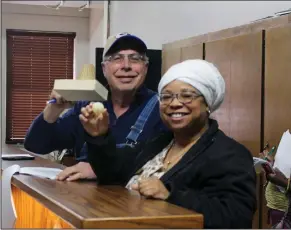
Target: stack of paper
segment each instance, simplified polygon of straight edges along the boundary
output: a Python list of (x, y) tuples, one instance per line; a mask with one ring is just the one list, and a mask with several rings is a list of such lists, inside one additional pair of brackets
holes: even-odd
[(287, 178), (290, 178), (291, 170), (291, 135), (288, 129), (286, 132), (284, 132), (282, 136), (276, 153), (275, 158), (274, 168), (278, 168)]

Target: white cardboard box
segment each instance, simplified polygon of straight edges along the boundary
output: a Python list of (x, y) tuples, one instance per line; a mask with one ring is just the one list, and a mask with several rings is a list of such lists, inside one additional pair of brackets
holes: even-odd
[(102, 84), (95, 80), (82, 80), (62, 79), (57, 79), (54, 83), (54, 90), (62, 96), (65, 100), (70, 101), (88, 100), (89, 101), (103, 101), (107, 99), (108, 91)]

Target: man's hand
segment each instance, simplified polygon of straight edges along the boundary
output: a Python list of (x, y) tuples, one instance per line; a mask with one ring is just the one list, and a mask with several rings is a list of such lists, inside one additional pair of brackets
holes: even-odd
[(44, 110), (44, 120), (48, 122), (49, 123), (53, 123), (57, 120), (60, 115), (65, 109), (69, 108), (74, 104), (71, 102), (66, 101), (63, 97), (53, 90), (50, 96), (50, 99), (56, 99), (56, 103), (52, 103), (47, 105)]
[(164, 185), (159, 179), (155, 177), (151, 177), (151, 178), (139, 180), (138, 184), (134, 184), (130, 187), (134, 190), (137, 190), (140, 194), (145, 196), (145, 197), (158, 199), (165, 200), (169, 197), (169, 192)]
[(109, 115), (106, 109), (101, 113), (96, 116), (96, 115), (93, 111), (92, 107), (93, 103), (91, 103), (85, 107), (84, 106), (81, 110), (81, 115), (80, 113), (79, 118), (84, 128), (88, 134), (94, 137), (99, 136), (105, 135), (108, 131), (109, 127)]
[(96, 177), (96, 176), (89, 163), (83, 162), (79, 162), (79, 163), (73, 166), (65, 168), (64, 170), (57, 175), (56, 179), (62, 181), (66, 180), (67, 181), (73, 181), (81, 179), (95, 179)]

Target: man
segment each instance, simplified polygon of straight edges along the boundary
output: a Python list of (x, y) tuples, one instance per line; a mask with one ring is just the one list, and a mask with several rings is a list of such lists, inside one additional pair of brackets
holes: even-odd
[[(103, 72), (109, 86), (109, 95), (107, 100), (103, 103), (109, 114), (110, 128), (116, 140), (117, 145), (121, 147), (128, 144), (135, 144), (145, 141), (154, 137), (154, 135), (165, 129), (160, 119), (156, 94), (143, 85), (148, 69), (148, 58), (146, 55), (147, 48), (144, 42), (139, 38), (133, 35), (125, 33), (109, 37), (103, 52), (103, 60), (102, 64)], [(78, 159), (79, 163), (62, 171), (59, 175), (57, 179), (70, 181), (80, 179), (94, 179), (96, 176), (87, 160), (87, 150), (84, 144), (84, 130), (79, 118), (80, 110), (91, 102), (87, 101), (79, 101), (62, 116), (60, 116), (64, 109), (69, 108), (72, 104), (66, 101), (59, 95), (52, 90), (51, 97), (56, 99), (56, 103), (47, 105), (44, 110), (34, 121), (29, 129), (25, 139), (24, 145), (27, 150), (41, 154), (46, 154), (55, 150), (69, 149), (73, 148), (75, 153), (81, 155)]]

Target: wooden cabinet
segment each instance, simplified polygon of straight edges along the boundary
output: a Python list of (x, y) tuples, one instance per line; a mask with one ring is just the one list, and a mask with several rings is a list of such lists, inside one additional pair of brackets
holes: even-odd
[(257, 33), (248, 34), (206, 43), (205, 46), (205, 59), (217, 66), (225, 80), (226, 84), (226, 90), (225, 99), (222, 105), (212, 116), (217, 119), (220, 127), (226, 134), (238, 141), (248, 148), (254, 156), (257, 156), (260, 150), (261, 134), (260, 136), (261, 126), (261, 89), (262, 67), (262, 44), (263, 40), (261, 31)]
[[(249, 34), (243, 35), (206, 43), (205, 46), (205, 59), (214, 64), (218, 68), (225, 80), (226, 86), (225, 100), (219, 109), (211, 115), (218, 121), (221, 130), (244, 145), (251, 151), (253, 155), (258, 155), (260, 150), (261, 137), (260, 133), (261, 129), (261, 95), (262, 61), (262, 47), (263, 41), (262, 32)], [(261, 206), (260, 200), (257, 201), (257, 210), (253, 222), (253, 228), (260, 228), (260, 212)], [(260, 197), (260, 177), (258, 174), (257, 179), (257, 197)]]
[(230, 90), (231, 76), (230, 61), (231, 47), (229, 43), (229, 39), (224, 39), (226, 40), (222, 40), (211, 42), (206, 43), (205, 48), (205, 59), (208, 61), (213, 63), (219, 70), (223, 77), (225, 81), (226, 87), (225, 98), (223, 103), (219, 109), (211, 115), (213, 118), (218, 120), (220, 129), (226, 133), (226, 136), (230, 134), (231, 121), (230, 116)]
[(181, 61), (187, 60), (190, 59), (203, 59), (203, 44), (201, 43), (202, 44), (192, 45), (191, 45), (184, 47), (181, 48)]
[[(263, 122), (264, 124), (262, 132), (264, 133), (263, 143), (269, 142), (270, 146), (274, 145), (278, 146), (282, 135), (286, 130), (291, 129), (291, 55), (291, 25), (274, 28), (266, 30), (265, 43), (265, 68), (264, 91), (264, 111)], [(264, 204), (263, 205), (262, 218), (263, 228), (267, 228), (271, 227), (267, 223), (267, 212), (265, 196), (263, 194), (262, 200)]]
[(173, 65), (185, 60), (190, 59), (203, 59), (203, 44), (201, 43), (202, 44), (193, 45), (189, 44), (180, 48), (181, 47), (171, 47), (168, 49), (163, 49), (162, 54), (162, 74), (163, 74)]
[(181, 58), (181, 49), (179, 48), (174, 48), (172, 49), (162, 50), (162, 74), (164, 74), (168, 69), (170, 67), (175, 64), (180, 62)]
[(274, 28), (266, 31), (265, 66), (265, 82), (264, 113), (264, 143), (268, 141), (272, 145), (278, 145), (282, 135), (287, 129), (291, 129), (291, 26), (284, 27)]

